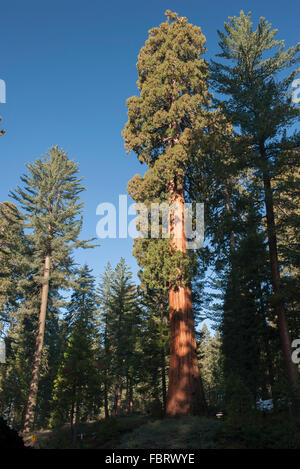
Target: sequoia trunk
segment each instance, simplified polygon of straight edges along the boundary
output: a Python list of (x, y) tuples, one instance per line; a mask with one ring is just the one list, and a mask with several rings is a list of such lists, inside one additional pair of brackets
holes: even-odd
[[(192, 308), (192, 296), (190, 286), (171, 286), (169, 293), (170, 319), (171, 336), (170, 339), (170, 355), (169, 378), (168, 392), (166, 410), (166, 417), (177, 417), (189, 415), (200, 415), (206, 413), (206, 405), (202, 385), (196, 351), (196, 344), (193, 313)], [(172, 204), (176, 204), (175, 215), (171, 216), (170, 228), (171, 242), (171, 250), (174, 251), (186, 252), (186, 239), (184, 229), (184, 198), (183, 191), (179, 191), (173, 188), (172, 193)]]

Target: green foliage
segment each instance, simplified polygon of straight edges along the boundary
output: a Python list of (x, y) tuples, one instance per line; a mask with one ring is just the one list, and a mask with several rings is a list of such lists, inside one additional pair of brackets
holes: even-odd
[[(226, 376), (231, 369), (256, 396), (259, 390), (264, 394), (267, 385), (272, 386), (283, 365), (278, 360), (278, 331), (274, 331), (280, 309), (287, 299), (280, 283), (280, 276), (284, 277), (284, 272), (278, 262), (278, 235), (282, 229), (273, 216), (281, 216), (277, 201), (287, 196), (279, 197), (280, 183), (291, 163), (297, 168), (299, 164), (299, 142), (300, 135), (298, 131), (288, 136), (287, 131), (299, 118), (299, 109), (292, 103), (289, 88), (298, 70), (289, 72), (289, 68), (299, 62), (300, 43), (285, 50), (284, 41), (275, 40), (276, 32), (264, 18), (260, 18), (256, 29), (252, 28), (251, 13), (245, 15), (242, 10), (239, 17), (230, 17), (225, 26), (225, 32), (218, 32), (220, 39), (220, 61), (211, 61), (211, 81), (215, 90), (222, 95), (222, 99), (216, 99), (214, 103), (221, 108), (227, 118), (235, 127), (240, 146), (233, 140), (230, 145), (234, 164), (229, 167), (229, 181), (238, 182), (240, 197), (236, 197), (236, 192), (228, 192), (227, 211), (233, 222), (226, 229), (231, 241), (229, 253), (222, 250), (221, 269), (227, 266), (227, 284), (224, 291), (223, 344)], [(246, 219), (244, 228), (234, 220), (243, 219), (243, 214)], [(294, 313), (290, 313), (287, 307), (287, 319), (294, 321)], [(266, 258), (266, 240), (268, 244), (270, 260)], [(295, 311), (295, 294), (290, 304)], [(282, 343), (283, 350), (288, 354), (286, 344)], [(282, 322), (280, 326), (282, 337), (284, 333)], [(213, 226), (213, 233), (221, 233)], [(243, 206), (235, 204), (239, 199)], [(284, 79), (282, 72), (288, 72)], [(262, 216), (265, 209), (266, 219)], [(291, 187), (295, 183), (290, 179)]]
[(93, 417), (98, 412), (100, 403), (99, 398), (100, 379), (97, 356), (97, 351), (95, 341), (97, 336), (95, 322), (96, 296), (94, 286), (94, 280), (87, 266), (85, 266), (79, 270), (66, 317), (67, 327), (66, 344), (63, 357), (54, 384), (52, 404), (51, 426), (59, 425), (63, 423), (68, 419), (73, 419), (75, 411), (77, 422), (82, 418)]
[(52, 286), (57, 285), (61, 288), (68, 287), (72, 263), (71, 254), (73, 249), (80, 247), (85, 248), (91, 247), (87, 241), (78, 240), (82, 225), (81, 213), (84, 205), (79, 201), (81, 193), (84, 189), (78, 176), (78, 165), (75, 161), (68, 158), (67, 154), (57, 146), (51, 148), (46, 156), (27, 165), (28, 173), (20, 178), (24, 186), (18, 186), (16, 190), (11, 192), (11, 196), (19, 203), (21, 218), (24, 222), (24, 228), (26, 232), (26, 238), (32, 250), (30, 257), (23, 258), (23, 262), (30, 266), (37, 279), (42, 283), (42, 278), (44, 259), (46, 255), (51, 255), (51, 280)]
[(145, 291), (141, 290), (141, 300), (143, 311), (143, 318), (142, 325), (138, 339), (138, 349), (140, 353), (139, 364), (137, 371), (138, 383), (137, 392), (142, 400), (142, 409), (149, 414), (157, 418), (161, 417), (164, 412), (166, 404), (166, 394), (169, 348), (168, 292), (161, 289), (153, 290), (149, 288)]
[[(202, 57), (205, 51), (205, 39), (200, 28), (188, 23), (186, 18), (168, 12), (166, 22), (149, 31), (149, 37), (140, 52), (137, 66), (138, 70), (138, 84), (139, 96), (134, 96), (128, 99), (128, 119), (123, 134), (128, 153), (133, 150), (140, 161), (147, 164), (149, 170), (144, 177), (137, 175), (129, 182), (128, 191), (134, 200), (147, 205), (151, 202), (170, 202), (172, 195), (172, 183), (175, 187), (175, 191), (185, 191), (187, 187), (187, 177), (193, 166), (193, 158), (202, 143), (210, 121), (210, 114), (209, 110), (210, 96), (207, 89), (208, 66)], [(135, 240), (134, 253), (141, 268), (141, 281), (148, 289), (168, 289), (170, 285), (185, 284), (190, 282), (192, 277), (191, 258), (187, 253), (170, 251), (170, 241), (163, 239)]]
[(228, 421), (240, 421), (242, 415), (242, 418), (252, 414), (255, 407), (255, 401), (253, 395), (242, 380), (237, 376), (233, 373), (227, 376), (225, 392), (225, 411), (228, 416)]
[(1, 265), (0, 284), (0, 335), (4, 334), (9, 323), (14, 317), (18, 308), (18, 303), (22, 296), (19, 283), (22, 279), (23, 275), (26, 275), (22, 261), (27, 249), (23, 229), (23, 222), (16, 206), (10, 202), (5, 202), (0, 204), (0, 261)]
[(200, 56), (204, 53), (205, 38), (199, 28), (188, 23), (186, 18), (176, 16), (149, 31), (149, 37), (145, 45), (140, 52), (137, 65), (138, 71), (138, 88), (141, 95), (130, 98), (127, 102), (129, 119), (123, 132), (126, 147), (129, 151), (133, 150), (138, 156), (139, 160), (154, 168), (152, 174), (156, 176), (162, 181), (171, 180), (189, 158), (189, 147), (205, 126), (209, 96), (207, 91), (206, 82), (208, 74), (208, 66)]
[(300, 436), (299, 429), (288, 417), (287, 413), (280, 413), (269, 416), (264, 416), (253, 413), (251, 417), (247, 416), (245, 417), (241, 416), (239, 420), (227, 422), (226, 421), (219, 436), (219, 448), (252, 449), (300, 449)]
[(102, 368), (104, 373), (106, 409), (106, 415), (109, 411), (108, 399), (112, 403), (110, 411), (117, 414), (121, 413), (122, 395), (122, 390), (127, 386), (125, 401), (125, 406), (127, 413), (131, 404), (133, 387), (136, 379), (139, 360), (139, 353), (137, 349), (137, 342), (141, 324), (141, 312), (137, 290), (132, 280), (132, 272), (127, 266), (123, 257), (114, 269), (108, 264), (102, 277), (98, 289), (98, 298), (100, 309), (98, 316), (100, 331), (100, 338), (102, 346)]
[(253, 29), (250, 12), (246, 16), (242, 10), (239, 17), (230, 17), (229, 22), (225, 24), (225, 33), (218, 31), (220, 39), (219, 45), (222, 51), (218, 56), (231, 62), (226, 64), (219, 62), (212, 61), (212, 81), (217, 91), (228, 96), (229, 99), (221, 104), (233, 124), (240, 126), (243, 132), (253, 137), (255, 144), (259, 144), (277, 136), (278, 132), (295, 121), (299, 115), (299, 109), (292, 104), (288, 89), (297, 73), (296, 68), (284, 79), (276, 79), (280, 72), (289, 68), (299, 62), (300, 43), (284, 51), (285, 44), (283, 40), (275, 40), (277, 30), (272, 30), (271, 25), (264, 18), (260, 18), (257, 29)]
[(59, 427), (52, 430), (41, 431), (37, 432), (37, 441), (35, 447), (42, 449), (67, 449), (71, 448), (82, 449), (97, 449), (115, 447), (116, 445), (116, 441), (120, 439), (121, 435), (134, 429), (145, 423), (145, 418), (138, 416), (132, 416), (130, 417), (112, 417), (91, 422), (79, 423), (77, 428), (78, 436), (76, 444), (72, 444), (70, 437), (70, 430), (68, 426)]
[[(37, 327), (40, 293), (39, 288), (30, 288), (27, 293), (33, 295), (27, 299), (23, 298), (10, 327), (7, 331), (5, 339), (6, 345), (6, 363), (0, 367), (0, 392), (1, 412), (16, 429), (21, 429), (23, 424), (24, 412), (28, 395), (28, 390), (30, 382), (32, 362), (35, 346), (35, 335)], [(59, 334), (58, 311), (54, 305), (58, 292), (54, 290), (50, 295), (48, 303), (48, 316), (46, 322), (46, 330), (44, 348), (41, 361), (40, 380), (40, 389), (36, 420), (38, 426), (46, 426), (50, 415), (49, 400), (51, 400), (52, 388), (59, 364), (61, 347)]]
[(222, 410), (222, 402), (224, 391), (224, 363), (223, 365), (224, 358), (221, 351), (221, 337), (218, 331), (212, 336), (204, 322), (200, 335), (198, 350), (198, 356), (202, 380), (206, 398), (210, 410), (218, 411)]

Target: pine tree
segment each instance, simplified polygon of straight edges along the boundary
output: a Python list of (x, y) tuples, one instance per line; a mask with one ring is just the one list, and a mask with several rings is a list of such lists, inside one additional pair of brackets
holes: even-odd
[(227, 274), (223, 310), (222, 327), (222, 350), (224, 358), (224, 372), (227, 377), (233, 376), (247, 388), (252, 395), (254, 399), (259, 398), (265, 384), (266, 370), (266, 364), (263, 358), (263, 351), (266, 352), (265, 336), (267, 332), (267, 310), (266, 303), (269, 291), (266, 283), (267, 273), (265, 268), (267, 257), (264, 240), (264, 233), (259, 232), (258, 225), (261, 216), (249, 208), (244, 220), (244, 233), (237, 238), (236, 249), (231, 255), (230, 267)]
[(22, 297), (19, 286), (19, 281), (25, 274), (22, 259), (26, 251), (26, 245), (23, 228), (23, 222), (15, 205), (10, 202), (5, 202), (0, 204), (0, 260), (1, 264), (0, 285), (0, 314), (1, 334), (5, 334), (5, 329), (9, 326), (10, 322), (14, 320), (13, 316), (18, 308), (18, 303)]
[(294, 395), (293, 401), (296, 415), (300, 415), (299, 378), (296, 368), (291, 360), (291, 345), (285, 309), (285, 300), (281, 285), (280, 270), (278, 255), (277, 229), (275, 221), (274, 196), (274, 176), (278, 177), (282, 168), (281, 163), (282, 155), (288, 151), (296, 153), (299, 146), (300, 132), (288, 139), (285, 132), (299, 117), (299, 111), (291, 101), (288, 90), (298, 70), (293, 71), (285, 78), (280, 78), (280, 73), (299, 62), (300, 43), (284, 51), (284, 41), (274, 40), (277, 30), (271, 30), (271, 26), (264, 18), (260, 18), (257, 29), (253, 30), (250, 12), (247, 16), (241, 11), (240, 17), (233, 17), (225, 26), (226, 33), (218, 32), (222, 51), (220, 55), (227, 63), (212, 62), (212, 79), (217, 91), (228, 96), (228, 100), (221, 105), (225, 113), (234, 125), (239, 127), (242, 133), (248, 137), (248, 154), (243, 163), (247, 167), (255, 170), (257, 178), (262, 185), (265, 205), (271, 277), (273, 289), (273, 303), (278, 322), (287, 375)]
[(109, 263), (106, 267), (98, 288), (98, 295), (100, 307), (99, 320), (100, 324), (102, 351), (102, 368), (104, 372), (104, 394), (105, 414), (107, 418), (110, 414), (118, 415), (124, 410), (123, 399), (125, 389), (125, 411), (131, 413), (133, 406), (133, 389), (136, 381), (137, 339), (140, 328), (140, 309), (137, 291), (132, 279), (132, 274), (122, 257), (114, 270)]
[(169, 363), (169, 342), (168, 303), (168, 292), (163, 290), (143, 289), (139, 285), (139, 289), (141, 296), (141, 304), (143, 312), (143, 317), (141, 331), (139, 335), (139, 342), (140, 358), (138, 361), (139, 368), (138, 372), (139, 378), (139, 384), (138, 388), (139, 392), (147, 402), (147, 411), (154, 414), (159, 417), (165, 414), (167, 402), (167, 375)]
[[(150, 170), (143, 177), (135, 176), (129, 184), (129, 194), (138, 202), (149, 203), (153, 201), (176, 204), (182, 214), (185, 201), (186, 178), (193, 153), (199, 147), (209, 121), (209, 95), (207, 89), (208, 66), (201, 56), (204, 52), (205, 38), (200, 28), (189, 24), (187, 19), (167, 10), (167, 20), (158, 27), (150, 30), (148, 40), (140, 52), (137, 65), (139, 95), (128, 99), (128, 119), (123, 135), (128, 152), (134, 151), (142, 163), (146, 163)], [(190, 283), (191, 277), (190, 255), (186, 251), (186, 242), (182, 216), (180, 227), (180, 236), (174, 238), (175, 222), (173, 213), (170, 225), (171, 240), (144, 240), (135, 243), (135, 251), (144, 270), (153, 271), (153, 277), (160, 278), (165, 274), (161, 285), (152, 285), (151, 288), (168, 287), (169, 291), (170, 321), (171, 334), (169, 380), (166, 416), (197, 415), (205, 412), (205, 403), (196, 355), (196, 345)], [(162, 263), (163, 271), (159, 269)]]
[(77, 163), (68, 159), (67, 154), (57, 147), (52, 147), (47, 155), (31, 164), (27, 164), (28, 174), (21, 178), (24, 187), (18, 187), (11, 195), (20, 205), (22, 218), (25, 222), (25, 227), (31, 231), (26, 235), (33, 251), (32, 268), (41, 286), (41, 293), (40, 312), (31, 380), (24, 428), (24, 432), (31, 432), (34, 422), (34, 416), (37, 399), (39, 374), (43, 345), (48, 296), (50, 284), (65, 288), (68, 284), (72, 264), (71, 253), (74, 248), (81, 247), (88, 247), (87, 242), (78, 240), (82, 222), (80, 215), (83, 206), (79, 201), (79, 194), (85, 189), (80, 185), (81, 179), (77, 178), (78, 168)]
[(221, 348), (221, 337), (219, 331), (214, 332), (216, 333), (212, 336), (205, 322), (201, 330), (201, 341), (198, 349), (198, 353), (202, 379), (208, 404), (212, 408), (217, 408), (221, 403), (224, 396), (224, 382), (223, 359)]
[(118, 416), (121, 411), (122, 396), (123, 390), (125, 385), (129, 385), (129, 394), (132, 394), (132, 389), (134, 376), (132, 375), (134, 363), (135, 347), (139, 323), (139, 309), (136, 288), (132, 280), (132, 274), (130, 270), (126, 265), (125, 261), (122, 257), (115, 269), (111, 287), (111, 295), (110, 306), (111, 310), (110, 321), (110, 338), (114, 352), (111, 371), (114, 377), (114, 386), (115, 384), (113, 413)]
[(65, 319), (67, 326), (66, 346), (54, 385), (51, 421), (52, 425), (65, 423), (68, 417), (70, 423), (73, 445), (76, 441), (77, 426), (83, 416), (94, 417), (99, 410), (100, 402), (100, 377), (98, 363), (99, 355), (96, 345), (98, 341), (96, 323), (96, 302), (95, 281), (86, 265), (79, 270), (75, 280), (74, 290), (69, 303)]
[[(208, 282), (209, 292), (202, 295), (208, 315), (222, 329), (222, 350), (224, 354), (225, 376), (229, 381), (234, 369), (239, 381), (250, 387), (253, 396), (264, 393), (267, 386), (269, 390), (273, 380), (272, 358), (267, 359), (271, 332), (267, 322), (274, 320), (267, 306), (270, 283), (268, 277), (268, 271), (265, 265), (267, 261), (260, 195), (261, 187), (253, 183), (253, 174), (239, 161), (248, 149), (244, 138), (237, 135), (223, 116), (219, 114), (214, 133), (206, 148), (206, 155), (195, 160), (195, 171), (189, 185), (189, 195), (193, 201), (202, 196), (205, 203), (205, 222), (207, 248), (199, 252), (199, 261), (205, 266), (209, 266), (215, 280)], [(274, 337), (273, 344), (278, 340)], [(218, 292), (212, 294), (212, 289)]]
[(289, 326), (292, 338), (296, 338), (300, 329), (300, 319), (299, 315), (300, 297), (299, 293), (300, 277), (300, 235), (299, 231), (300, 219), (300, 169), (295, 162), (296, 156), (296, 152), (287, 152), (284, 156), (284, 173), (282, 173), (276, 182), (276, 191), (274, 195), (274, 207), (276, 219), (279, 261), (284, 273), (281, 280), (284, 291), (288, 314)]
[(109, 394), (113, 379), (110, 372), (110, 368), (112, 359), (112, 346), (110, 338), (110, 317), (112, 313), (111, 306), (112, 293), (111, 288), (114, 272), (111, 266), (110, 262), (108, 262), (102, 275), (97, 289), (97, 300), (99, 304), (99, 311), (98, 318), (100, 334), (100, 338), (102, 349), (102, 363), (104, 386), (104, 404), (105, 418), (110, 417), (109, 402)]

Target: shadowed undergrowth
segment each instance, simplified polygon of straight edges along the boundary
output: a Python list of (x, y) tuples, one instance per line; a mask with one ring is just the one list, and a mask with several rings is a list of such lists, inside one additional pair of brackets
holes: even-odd
[[(177, 419), (165, 419), (155, 420), (148, 416), (136, 415), (136, 416), (112, 418), (95, 422), (80, 424), (78, 428), (78, 437), (74, 448), (81, 449), (230, 449), (300, 449), (300, 428), (288, 418), (285, 413), (265, 415), (253, 413), (247, 415), (231, 416), (221, 420), (201, 417), (185, 417)], [(35, 448), (64, 449), (72, 448), (70, 430), (69, 426), (48, 430), (43, 430), (36, 433), (36, 439)]]
[(211, 449), (216, 447), (216, 438), (221, 426), (220, 422), (215, 420), (197, 417), (186, 417), (178, 419), (171, 419), (159, 420), (147, 423), (123, 437), (121, 442), (117, 448), (140, 449), (146, 448), (155, 449), (181, 449), (179, 448)]

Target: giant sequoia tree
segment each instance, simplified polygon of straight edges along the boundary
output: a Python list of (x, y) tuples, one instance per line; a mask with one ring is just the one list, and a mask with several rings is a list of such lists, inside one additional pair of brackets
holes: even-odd
[[(139, 54), (137, 66), (139, 95), (128, 99), (128, 120), (123, 135), (128, 152), (134, 151), (140, 161), (148, 166), (149, 170), (142, 179), (138, 174), (129, 184), (129, 191), (135, 201), (147, 204), (153, 201), (166, 202), (170, 205), (176, 203), (182, 214), (186, 195), (186, 177), (194, 153), (198, 150), (207, 127), (209, 116), (209, 96), (207, 88), (208, 67), (201, 55), (205, 52), (205, 38), (200, 28), (188, 23), (186, 18), (180, 17), (175, 13), (166, 11), (167, 20), (158, 27), (152, 28), (149, 32), (149, 37)], [(169, 290), (170, 326), (171, 330), (169, 380), (166, 416), (197, 415), (205, 412), (205, 404), (196, 353), (196, 346), (190, 282), (191, 278), (190, 256), (186, 248), (186, 237), (184, 232), (183, 215), (179, 223), (179, 229), (175, 235), (175, 218), (173, 213), (170, 223), (170, 240), (160, 239), (138, 240), (135, 247), (138, 260), (145, 273), (152, 278), (152, 288), (159, 288), (157, 278), (161, 283), (161, 287), (167, 286)]]

